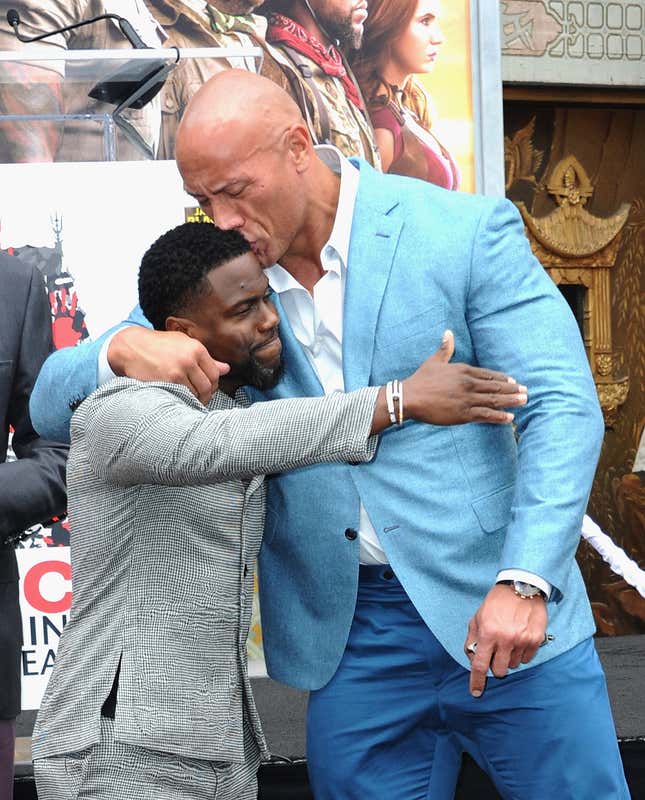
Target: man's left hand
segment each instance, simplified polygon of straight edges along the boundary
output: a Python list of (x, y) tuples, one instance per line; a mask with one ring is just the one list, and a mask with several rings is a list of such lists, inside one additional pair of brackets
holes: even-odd
[[(522, 663), (528, 663), (535, 655), (540, 645), (544, 642), (548, 615), (545, 600), (541, 594), (531, 598), (523, 598), (517, 595), (511, 585), (497, 583), (488, 593), (482, 604), (470, 621), (464, 649), (471, 662), (470, 691), (473, 696), (479, 697), (485, 689), (487, 670), (491, 669), (495, 677), (501, 678), (507, 675), (509, 668), (516, 668)], [(476, 642), (475, 652), (467, 647)]]

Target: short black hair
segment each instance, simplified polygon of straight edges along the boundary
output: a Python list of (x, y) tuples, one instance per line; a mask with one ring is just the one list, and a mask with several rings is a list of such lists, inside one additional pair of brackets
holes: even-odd
[(184, 313), (198, 298), (207, 294), (211, 290), (205, 278), (211, 270), (249, 252), (251, 247), (238, 230), (221, 230), (210, 223), (189, 222), (171, 229), (156, 240), (142, 257), (138, 280), (139, 302), (143, 313), (156, 330), (164, 330), (167, 317)]

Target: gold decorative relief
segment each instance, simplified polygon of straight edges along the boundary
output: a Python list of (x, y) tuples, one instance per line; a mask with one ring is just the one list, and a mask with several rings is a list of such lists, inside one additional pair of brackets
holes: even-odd
[(555, 209), (544, 217), (536, 217), (530, 214), (522, 201), (517, 204), (526, 226), (532, 250), (557, 285), (578, 285), (584, 288), (582, 319), (583, 337), (607, 427), (612, 427), (621, 405), (625, 402), (629, 389), (629, 376), (619, 374), (619, 359), (612, 346), (610, 269), (614, 266), (623, 230), (630, 212), (630, 204), (623, 203), (614, 215), (604, 218), (593, 215), (584, 207), (595, 190), (585, 170), (575, 156), (569, 155), (557, 164), (547, 184), (547, 189), (557, 204)]
[(535, 174), (541, 165), (544, 155), (543, 151), (533, 147), (533, 137), (536, 120), (534, 116), (528, 123), (511, 137), (504, 137), (504, 152), (506, 180), (504, 185), (507, 191), (516, 180), (526, 180), (535, 184)]
[(606, 427), (610, 428), (614, 426), (620, 406), (623, 405), (627, 397), (629, 389), (629, 381), (628, 376), (618, 380), (612, 380), (605, 382), (596, 382), (600, 404), (603, 411)]
[(602, 250), (615, 240), (627, 220), (630, 208), (629, 204), (623, 203), (615, 214), (607, 218), (593, 216), (584, 207), (593, 193), (593, 187), (584, 169), (575, 157), (570, 155), (559, 163), (554, 170), (547, 184), (547, 190), (555, 199), (557, 206), (550, 214), (538, 218), (530, 215), (522, 202), (518, 204), (526, 225), (534, 236), (548, 251), (567, 257), (589, 256)]

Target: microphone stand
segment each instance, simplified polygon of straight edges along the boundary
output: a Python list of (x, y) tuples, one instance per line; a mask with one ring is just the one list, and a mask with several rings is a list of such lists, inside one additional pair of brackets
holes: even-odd
[[(150, 158), (154, 158), (155, 154), (152, 148), (143, 138), (137, 129), (123, 115), (129, 108), (140, 109), (152, 100), (161, 89), (168, 75), (178, 63), (180, 56), (178, 48), (174, 47), (176, 58), (172, 64), (162, 60), (135, 62), (126, 64), (95, 85), (88, 93), (88, 97), (117, 106), (110, 116), (127, 138), (143, 151)], [(108, 13), (84, 20), (32, 37), (23, 36), (18, 29), (21, 22), (20, 15), (16, 9), (9, 9), (5, 17), (19, 41), (26, 43), (34, 42), (104, 20), (115, 20), (124, 36), (135, 50), (149, 49), (128, 20), (116, 14)]]

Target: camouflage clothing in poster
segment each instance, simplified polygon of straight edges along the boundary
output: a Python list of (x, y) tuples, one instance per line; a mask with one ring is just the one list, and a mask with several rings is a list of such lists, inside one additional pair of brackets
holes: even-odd
[[(203, 0), (145, 0), (169, 37), (168, 44), (180, 47), (205, 47), (260, 46), (265, 50), (261, 74), (281, 86), (297, 103), (303, 113), (315, 143), (328, 139), (347, 155), (361, 156), (378, 167), (380, 163), (371, 127), (364, 113), (348, 100), (341, 81), (324, 73), (318, 65), (299, 53), (290, 54), (281, 46), (274, 46), (266, 41), (267, 21), (265, 17), (251, 13), (235, 15), (225, 13)], [(201, 85), (219, 70), (228, 66), (256, 70), (256, 61), (250, 58), (184, 60), (171, 74), (162, 91), (162, 138), (158, 158), (174, 159), (174, 145), (177, 127), (188, 102)], [(312, 75), (310, 82), (304, 79), (296, 61), (306, 63)]]
[[(39, 65), (17, 64), (4, 64), (2, 70), (4, 81), (13, 80), (0, 87), (0, 114), (90, 113), (95, 114), (110, 114), (115, 106), (89, 98), (87, 93), (97, 81), (74, 80), (74, 71), (87, 69), (86, 63), (47, 61)], [(64, 123), (54, 122), (0, 123), (0, 162), (105, 160), (104, 125), (98, 120), (69, 120)], [(153, 47), (162, 47), (164, 35), (142, 0), (19, 0), (10, 5), (18, 10), (22, 23), (19, 29), (24, 36), (32, 37), (106, 13), (113, 13), (128, 19), (145, 43)], [(19, 41), (8, 25), (0, 26), (0, 50), (19, 51), (26, 47), (46, 54), (81, 49), (133, 49), (114, 19), (96, 22), (28, 45)], [(156, 152), (160, 125), (160, 100), (156, 98), (142, 109), (130, 109), (125, 115), (145, 141)], [(118, 156), (119, 160), (139, 160), (147, 157), (142, 149), (129, 141), (119, 130), (117, 134)]]
[[(270, 18), (267, 39), (270, 54), (285, 72), (290, 86), (290, 93), (299, 105), (308, 124), (314, 143), (331, 143), (347, 156), (359, 156), (380, 170), (380, 159), (372, 127), (366, 114), (358, 85), (347, 62), (333, 46), (327, 47), (316, 40), (294, 21), (282, 15), (274, 14)], [(314, 46), (305, 48), (296, 48), (280, 40), (278, 32), (287, 28), (294, 33), (293, 44), (300, 39)], [(342, 64), (339, 74), (332, 74), (321, 56), (324, 52), (333, 53)], [(354, 88), (358, 103), (350, 99), (346, 85)]]
[[(266, 19), (251, 14), (241, 15), (229, 15), (223, 13), (203, 0), (145, 0), (169, 38), (167, 44), (183, 48), (228, 47), (257, 47), (264, 39)], [(158, 157), (164, 159), (174, 159), (174, 145), (177, 127), (189, 100), (202, 85), (217, 72), (228, 67), (246, 68), (255, 72), (257, 60), (252, 57), (234, 57), (227, 59), (203, 58), (182, 60), (168, 78), (163, 88), (161, 97), (162, 119), (162, 133)]]

